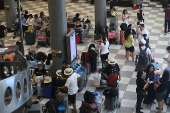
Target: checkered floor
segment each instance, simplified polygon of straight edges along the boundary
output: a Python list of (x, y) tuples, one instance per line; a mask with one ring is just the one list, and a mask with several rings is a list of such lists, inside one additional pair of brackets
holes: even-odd
[[(110, 52), (109, 57), (111, 58), (115, 58), (118, 62), (119, 65), (121, 69), (121, 73), (122, 79), (120, 82), (120, 94), (121, 108), (116, 112), (119, 113), (133, 113), (135, 109), (136, 99), (136, 92), (135, 94), (136, 84), (135, 82), (136, 78), (136, 72), (134, 72), (135, 66), (136, 65), (132, 62), (126, 63), (124, 58), (125, 52), (124, 47), (121, 45), (111, 45), (110, 48)], [(164, 57), (168, 57), (168, 53), (167, 53), (165, 48), (170, 44), (169, 37), (170, 39), (170, 34), (164, 35), (163, 31), (164, 19), (164, 13), (162, 8), (151, 7), (147, 7), (151, 5), (148, 5), (151, 4), (157, 5), (153, 2), (149, 2), (145, 1), (143, 2), (148, 3), (144, 8), (145, 18), (146, 19), (145, 24), (150, 33), (150, 42), (152, 49), (153, 54), (154, 52), (155, 59), (159, 64), (159, 70), (162, 74), (164, 68), (168, 65), (166, 63), (163, 59)], [(94, 26), (94, 19), (95, 21), (94, 12), (94, 6), (86, 3), (73, 3), (67, 2), (66, 6), (67, 12), (69, 16), (74, 16), (76, 12), (81, 14), (81, 18), (85, 18), (88, 16), (91, 21), (92, 21), (92, 25)], [(22, 1), (21, 4), (23, 8), (33, 14), (39, 14), (40, 11), (44, 11), (47, 16), (48, 14), (47, 3), (45, 2), (33, 1)], [(83, 99), (83, 94), (87, 89), (91, 91), (96, 91), (96, 89), (92, 82), (94, 74), (91, 74), (88, 80), (88, 82), (86, 88), (81, 92), (77, 95), (77, 108), (79, 108)], [(87, 50), (87, 46), (93, 39), (93, 28), (86, 37), (85, 39), (85, 43), (77, 45), (78, 54), (80, 54), (82, 50)], [(133, 11), (132, 8), (127, 8), (130, 17), (129, 22), (129, 23), (134, 25), (134, 28), (136, 28), (135, 23), (136, 25), (136, 20), (135, 22), (136, 16), (137, 11)], [(35, 50), (40, 51), (47, 53), (48, 53), (52, 50), (49, 48), (42, 47), (37, 50), (35, 45), (31, 46), (29, 46), (25, 45), (25, 52), (27, 52), (27, 49)], [(19, 40), (19, 37), (12, 39), (13, 33), (8, 33), (8, 36), (6, 40), (6, 46), (13, 44), (18, 40)], [(153, 104), (143, 110), (141, 110), (145, 113), (155, 113), (157, 105)], [(164, 106), (164, 108), (163, 113), (170, 113), (170, 107)], [(117, 12), (119, 16), (118, 17), (122, 17), (120, 16), (124, 7), (118, 7), (118, 11)], [(3, 11), (0, 12), (3, 23), (4, 25), (5, 23), (4, 18), (5, 16)], [(136, 51), (138, 47), (138, 43), (136, 39), (135, 46)], [(122, 22), (120, 18), (118, 21), (119, 25)], [(44, 102), (45, 101), (40, 102), (43, 104)], [(98, 68), (102, 67), (100, 65)]]

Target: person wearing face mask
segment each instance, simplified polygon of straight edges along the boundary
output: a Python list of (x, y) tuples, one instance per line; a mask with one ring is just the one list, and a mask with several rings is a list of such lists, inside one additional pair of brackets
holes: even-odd
[(139, 110), (143, 109), (141, 108), (141, 104), (144, 98), (144, 93), (147, 91), (145, 91), (148, 86), (150, 81), (149, 80), (148, 78), (146, 82), (145, 78), (146, 80), (146, 73), (143, 71), (138, 71), (137, 74), (136, 84), (137, 86), (136, 90), (137, 96), (136, 109), (136, 113), (145, 113)]

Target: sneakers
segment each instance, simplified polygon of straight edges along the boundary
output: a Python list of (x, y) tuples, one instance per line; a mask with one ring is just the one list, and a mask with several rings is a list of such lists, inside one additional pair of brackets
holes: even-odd
[(126, 63), (130, 62), (128, 61), (130, 60), (126, 60)]

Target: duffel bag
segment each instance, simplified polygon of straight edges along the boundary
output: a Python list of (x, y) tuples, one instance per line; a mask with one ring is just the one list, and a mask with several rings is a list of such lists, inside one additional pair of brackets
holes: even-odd
[(85, 101), (82, 101), (81, 109), (82, 107), (83, 109), (88, 111), (95, 112), (99, 110), (99, 106), (98, 105), (93, 103), (93, 104), (86, 103)]

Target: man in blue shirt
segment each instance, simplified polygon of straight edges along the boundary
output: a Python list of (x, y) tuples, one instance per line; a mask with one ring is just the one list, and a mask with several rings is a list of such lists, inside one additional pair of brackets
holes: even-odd
[[(169, 78), (167, 90), (167, 93), (165, 99), (165, 104), (170, 93), (170, 76)], [(169, 77), (170, 75), (170, 66), (168, 67), (167, 67), (164, 69), (169, 71)]]
[[(16, 34), (19, 29), (19, 18), (17, 18), (14, 25), (14, 31), (15, 29), (13, 39), (16, 37)], [(24, 15), (21, 15), (21, 23), (22, 25), (25, 24), (26, 20), (24, 17)]]

